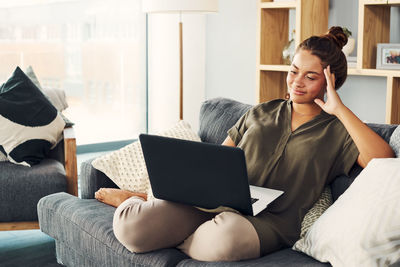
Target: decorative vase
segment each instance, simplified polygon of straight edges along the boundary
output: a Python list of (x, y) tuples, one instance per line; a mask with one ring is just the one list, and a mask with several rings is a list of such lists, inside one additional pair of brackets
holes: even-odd
[(292, 32), (292, 36), (288, 43), (287, 43), (283, 49), (282, 54), (283, 63), (287, 65), (290, 65), (293, 59), (295, 52), (295, 42), (294, 38), (295, 32), (295, 31)]
[(344, 46), (342, 50), (346, 57), (348, 57), (353, 51), (355, 47), (355, 39), (351, 37), (349, 37), (348, 40), (347, 44)]

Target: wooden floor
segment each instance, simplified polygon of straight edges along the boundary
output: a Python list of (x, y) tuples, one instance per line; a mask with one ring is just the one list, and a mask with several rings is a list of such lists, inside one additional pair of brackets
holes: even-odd
[(0, 266), (5, 267), (54, 267), (62, 266), (57, 263), (55, 255), (55, 243), (53, 239), (40, 231), (41, 230), (24, 230), (20, 231), (0, 231)]

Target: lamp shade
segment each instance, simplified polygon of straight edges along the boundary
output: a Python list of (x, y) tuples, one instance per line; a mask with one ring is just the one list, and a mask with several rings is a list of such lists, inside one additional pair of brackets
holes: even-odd
[(181, 12), (191, 12), (195, 13), (202, 12), (218, 12), (218, 0), (142, 0), (142, 8), (143, 12), (150, 13), (158, 13)]

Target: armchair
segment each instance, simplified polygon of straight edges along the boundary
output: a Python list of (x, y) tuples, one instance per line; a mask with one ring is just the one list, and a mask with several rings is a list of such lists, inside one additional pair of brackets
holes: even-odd
[(8, 162), (0, 162), (0, 231), (30, 229), (39, 229), (37, 210), (37, 203), (42, 197), (58, 192), (66, 192), (74, 196), (78, 196), (77, 170), (76, 147), (76, 141), (73, 128), (69, 127), (64, 129), (63, 134), (63, 139), (39, 164), (29, 167), (18, 165)]

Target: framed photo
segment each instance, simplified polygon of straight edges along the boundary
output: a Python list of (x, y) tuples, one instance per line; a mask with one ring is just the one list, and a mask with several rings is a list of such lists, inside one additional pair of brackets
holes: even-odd
[(388, 43), (378, 43), (377, 46), (377, 59), (376, 68), (379, 69), (393, 69), (400, 70), (400, 44)]

